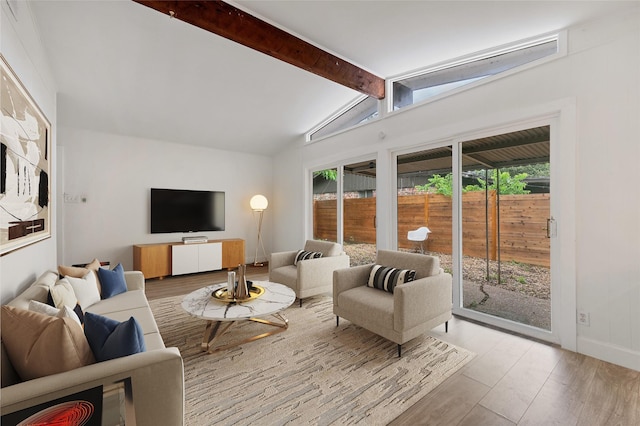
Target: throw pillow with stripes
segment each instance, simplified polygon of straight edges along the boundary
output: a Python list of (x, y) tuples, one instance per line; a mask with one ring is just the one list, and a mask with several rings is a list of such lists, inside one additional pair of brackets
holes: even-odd
[(301, 250), (297, 253), (293, 264), (297, 266), (298, 262), (302, 260), (313, 259), (321, 258), (323, 253), (319, 252), (313, 252)]
[(378, 265), (374, 265), (371, 270), (367, 286), (393, 293), (396, 286), (415, 280), (416, 271), (414, 270), (400, 269)]

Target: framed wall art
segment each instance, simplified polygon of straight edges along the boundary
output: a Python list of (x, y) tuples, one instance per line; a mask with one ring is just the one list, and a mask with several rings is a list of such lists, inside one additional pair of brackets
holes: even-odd
[(0, 127), (0, 256), (50, 237), (52, 204), (51, 193), (51, 125), (4, 58), (0, 54), (0, 100), (1, 104)]

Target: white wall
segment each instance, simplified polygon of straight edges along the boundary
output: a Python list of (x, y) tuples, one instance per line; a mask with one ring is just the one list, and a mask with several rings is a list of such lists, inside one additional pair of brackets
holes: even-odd
[[(300, 170), (328, 165), (367, 153), (377, 152), (379, 162), (388, 171), (392, 151), (436, 142), (508, 123), (516, 117), (523, 118), (556, 109), (559, 104), (573, 104), (560, 119), (566, 128), (568, 122), (574, 129), (564, 129), (560, 143), (565, 143), (574, 166), (560, 172), (555, 182), (576, 182), (556, 199), (561, 210), (575, 211), (575, 223), (562, 223), (567, 234), (577, 236), (564, 247), (574, 251), (568, 257), (570, 265), (560, 265), (570, 272), (557, 278), (565, 287), (561, 290), (576, 300), (563, 301), (562, 330), (575, 333), (575, 312), (568, 305), (591, 313), (591, 326), (577, 326), (577, 336), (562, 336), (567, 340), (577, 342), (577, 351), (602, 359), (640, 370), (640, 193), (637, 189), (637, 173), (640, 150), (640, 14), (637, 7), (634, 12), (584, 24), (568, 30), (568, 56), (459, 93), (422, 106), (391, 114), (383, 119), (306, 146), (299, 142), (302, 152), (298, 163), (294, 163), (297, 157), (285, 156), (275, 160), (276, 182), (301, 181)], [(275, 219), (274, 229), (283, 230), (290, 217), (305, 215), (305, 186), (288, 186), (288, 217)], [(305, 239), (307, 223), (284, 236), (275, 233), (274, 247)], [(392, 191), (378, 193), (378, 213), (391, 218)], [(379, 221), (379, 235), (391, 235), (392, 221)], [(379, 180), (384, 185), (390, 185), (391, 177), (379, 175)], [(273, 196), (283, 198), (276, 184)], [(575, 116), (567, 117), (567, 111), (575, 112)], [(378, 138), (381, 131), (386, 135), (384, 139)], [(574, 283), (570, 274), (576, 270)]]
[(4, 303), (16, 295), (45, 271), (56, 266), (56, 242), (57, 236), (55, 227), (57, 195), (55, 187), (56, 181), (56, 152), (55, 145), (56, 121), (55, 88), (45, 56), (28, 4), (15, 1), (15, 17), (3, 0), (0, 11), (0, 51), (26, 88), (52, 124), (52, 170), (50, 174), (52, 189), (50, 196), (52, 211), (52, 237), (10, 253), (0, 258), (0, 301)]
[[(248, 202), (253, 195), (261, 193), (271, 200), (272, 162), (270, 157), (238, 153), (103, 133), (61, 126), (59, 130), (60, 162), (65, 165), (58, 190), (62, 193), (86, 197), (86, 203), (64, 203), (62, 216), (59, 227), (64, 249), (59, 254), (59, 263), (66, 264), (90, 262), (94, 257), (112, 264), (122, 263), (125, 270), (133, 268), (133, 254), (132, 245), (157, 242), (180, 241), (184, 233), (150, 234), (149, 196), (151, 187), (166, 188), (225, 191), (226, 222), (225, 231), (196, 233), (213, 239), (228, 238), (245, 238), (247, 262), (253, 262), (258, 231)], [(272, 210), (266, 209), (263, 225), (265, 249), (270, 253)], [(258, 260), (265, 260), (260, 250)]]
[(302, 231), (304, 224), (304, 202), (301, 196), (305, 184), (302, 166), (302, 149), (295, 143), (289, 146), (287, 150), (273, 157), (273, 201), (272, 206), (273, 222), (273, 252), (278, 252), (298, 249), (304, 246), (304, 235)]

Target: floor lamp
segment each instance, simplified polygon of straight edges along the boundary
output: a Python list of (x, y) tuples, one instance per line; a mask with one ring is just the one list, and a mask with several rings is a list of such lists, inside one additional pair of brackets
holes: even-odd
[(253, 266), (263, 266), (263, 264), (257, 262), (258, 249), (260, 245), (262, 248), (264, 257), (266, 258), (266, 251), (265, 251), (261, 235), (262, 222), (264, 210), (268, 207), (268, 201), (266, 197), (262, 195), (254, 195), (250, 201), (250, 205), (255, 217), (255, 213), (258, 213), (257, 226), (257, 231), (258, 229), (256, 248)]

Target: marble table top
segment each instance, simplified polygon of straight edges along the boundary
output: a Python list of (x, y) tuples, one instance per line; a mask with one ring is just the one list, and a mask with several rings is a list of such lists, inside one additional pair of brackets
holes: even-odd
[(211, 296), (214, 291), (226, 287), (226, 283), (212, 285), (195, 291), (184, 297), (181, 307), (193, 316), (212, 321), (233, 321), (265, 316), (280, 312), (290, 306), (296, 300), (295, 292), (287, 286), (277, 283), (262, 281), (253, 281), (254, 285), (264, 288), (264, 294), (257, 298), (244, 302), (227, 303), (216, 299)]

